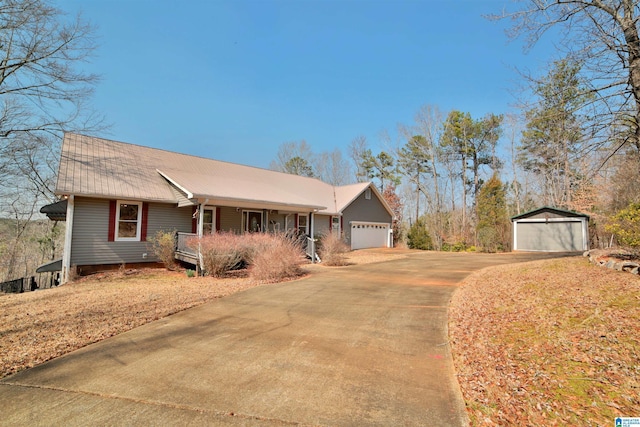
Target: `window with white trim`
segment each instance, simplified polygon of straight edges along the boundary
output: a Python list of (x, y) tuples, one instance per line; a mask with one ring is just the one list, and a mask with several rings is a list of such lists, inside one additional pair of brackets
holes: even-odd
[(203, 212), (203, 235), (211, 234), (215, 231), (214, 224), (214, 217), (215, 217), (213, 209), (204, 209)]
[(115, 241), (140, 241), (142, 217), (142, 202), (118, 201), (116, 208)]
[(340, 217), (338, 216), (332, 216), (331, 221), (332, 230), (334, 233), (339, 235), (341, 231), (340, 228)]
[(299, 214), (298, 217), (298, 232), (302, 234), (307, 234), (308, 232), (308, 216), (305, 214)]
[(370, 200), (371, 198), (371, 188), (367, 188), (365, 191), (365, 198), (366, 200)]

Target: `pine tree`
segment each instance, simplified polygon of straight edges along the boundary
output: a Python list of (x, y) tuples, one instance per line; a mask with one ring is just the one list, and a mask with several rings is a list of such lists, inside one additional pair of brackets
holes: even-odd
[(495, 172), (492, 177), (483, 185), (479, 192), (477, 202), (477, 211), (478, 223), (476, 229), (477, 239), (483, 250), (490, 252), (503, 251), (507, 249), (509, 245), (509, 223), (507, 215), (506, 196), (506, 189), (502, 182)]

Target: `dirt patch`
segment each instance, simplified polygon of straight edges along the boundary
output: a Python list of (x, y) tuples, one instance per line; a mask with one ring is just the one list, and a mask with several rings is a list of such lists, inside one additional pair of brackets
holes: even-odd
[(587, 426), (612, 425), (616, 416), (636, 416), (640, 401), (640, 334), (638, 328), (640, 317), (640, 281), (638, 276), (593, 266), (584, 258), (571, 258), (488, 268), (470, 276), (454, 295), (450, 310), (450, 335), (459, 381), (473, 426), (514, 425), (580, 425)]

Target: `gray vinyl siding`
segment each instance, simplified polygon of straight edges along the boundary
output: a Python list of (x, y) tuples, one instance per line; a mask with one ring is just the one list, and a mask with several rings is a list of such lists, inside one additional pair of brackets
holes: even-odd
[(285, 232), (285, 214), (275, 213), (268, 213), (268, 231), (272, 232), (276, 231)]
[(392, 217), (381, 202), (372, 191), (370, 200), (365, 198), (365, 191), (343, 210), (343, 224), (345, 241), (350, 245), (351, 243), (351, 230), (350, 221), (360, 221), (386, 223), (390, 224), (392, 221)]
[(316, 214), (314, 217), (315, 224), (314, 222), (315, 236), (317, 237), (321, 236), (329, 232), (330, 228), (331, 220), (332, 216)]
[[(75, 201), (74, 216), (72, 238), (71, 265), (94, 265), (151, 262), (157, 261), (150, 250), (149, 242), (116, 241), (108, 242), (109, 216), (109, 200), (77, 197)], [(191, 232), (191, 220), (192, 216), (190, 208), (179, 208), (172, 204), (150, 203), (148, 213), (147, 238), (152, 237), (158, 230)], [(146, 253), (147, 257), (142, 256)]]
[(239, 233), (241, 232), (242, 212), (235, 209), (237, 208), (229, 207), (220, 207), (220, 211), (219, 213), (220, 217), (219, 221), (220, 225), (220, 231)]

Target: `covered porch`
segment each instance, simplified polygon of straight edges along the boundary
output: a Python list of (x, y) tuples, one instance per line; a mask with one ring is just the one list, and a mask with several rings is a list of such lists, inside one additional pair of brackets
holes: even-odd
[(192, 228), (191, 232), (178, 231), (176, 237), (175, 258), (180, 261), (200, 267), (198, 250), (188, 243), (192, 240), (217, 232), (229, 232), (237, 234), (252, 233), (285, 233), (293, 239), (300, 239), (301, 245), (304, 249), (307, 256), (312, 262), (320, 262), (317, 252), (315, 235), (317, 231), (316, 226), (316, 213), (319, 208), (311, 209), (307, 207), (278, 206), (279, 209), (266, 208), (262, 206), (249, 205), (241, 206), (216, 206), (206, 200), (196, 205), (192, 205)]

